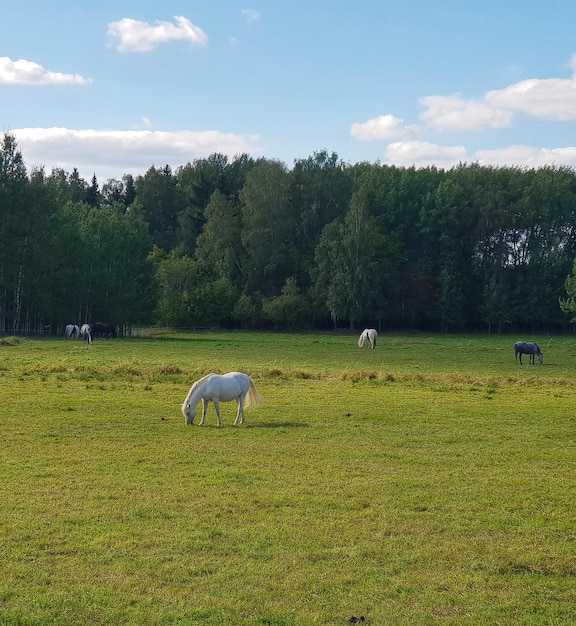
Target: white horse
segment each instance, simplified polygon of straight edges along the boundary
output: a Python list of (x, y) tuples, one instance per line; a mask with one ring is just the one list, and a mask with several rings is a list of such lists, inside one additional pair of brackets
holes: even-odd
[(200, 426), (204, 425), (209, 401), (213, 402), (217, 414), (218, 426), (221, 425), (219, 402), (236, 401), (238, 409), (234, 425), (244, 423), (244, 407), (257, 404), (263, 400), (256, 389), (252, 380), (248, 375), (238, 372), (230, 372), (223, 375), (211, 373), (193, 384), (182, 406), (182, 411), (187, 425), (193, 425), (196, 412), (197, 404), (202, 400), (203, 409)]
[(68, 324), (65, 328), (65, 334), (66, 338), (79, 338), (80, 334), (80, 330), (78, 325), (72, 324)]
[(92, 344), (92, 331), (91, 326), (92, 325), (84, 323), (80, 328), (80, 334), (88, 344)]
[(363, 347), (366, 340), (368, 340), (370, 344), (370, 348), (373, 349), (376, 347), (377, 337), (378, 334), (376, 330), (371, 328), (368, 328), (363, 330), (359, 338), (358, 343), (359, 347)]

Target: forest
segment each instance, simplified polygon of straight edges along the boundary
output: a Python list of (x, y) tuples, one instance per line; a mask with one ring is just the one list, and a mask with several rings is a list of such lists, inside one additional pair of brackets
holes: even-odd
[(82, 179), (77, 171), (28, 169), (14, 136), (5, 132), (0, 147), (0, 333), (62, 333), (65, 324), (102, 321), (116, 325), (122, 333), (142, 324), (181, 328), (294, 329), (354, 329), (369, 325), (381, 331), (477, 332), (567, 332), (575, 312), (576, 204), (576, 172), (568, 167), (521, 168), (462, 164), (449, 170), (405, 168), (367, 162), (348, 164), (325, 150), (295, 161), (291, 169), (278, 160), (214, 154), (176, 168), (151, 166), (145, 175), (100, 181)]

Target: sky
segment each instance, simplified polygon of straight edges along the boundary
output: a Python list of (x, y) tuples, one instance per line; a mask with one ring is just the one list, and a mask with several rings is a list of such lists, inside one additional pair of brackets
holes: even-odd
[(220, 152), (232, 159), (241, 154), (278, 160), (290, 167), (324, 149), (348, 164), (363, 162), (448, 169), (460, 163), (519, 167), (576, 166), (576, 2), (572, 0), (156, 0), (100, 0), (94, 3), (75, 0), (0, 0), (0, 132), (13, 134), (28, 168), (77, 170), (88, 182), (95, 174), (100, 184), (125, 174), (142, 175), (152, 166), (176, 168)]

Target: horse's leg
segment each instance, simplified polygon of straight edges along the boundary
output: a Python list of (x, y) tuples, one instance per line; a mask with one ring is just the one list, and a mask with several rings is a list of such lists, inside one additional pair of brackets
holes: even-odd
[(217, 425), (220, 426), (221, 426), (221, 421), (220, 412), (219, 401), (218, 399), (214, 399), (213, 401), (215, 409), (217, 416)]
[(199, 423), (199, 427), (200, 426), (204, 425), (208, 407), (208, 402), (206, 399), (202, 399), (202, 417)]
[(238, 409), (237, 410), (237, 414), (236, 418), (234, 422), (234, 425), (242, 424), (244, 422), (243, 401), (243, 400), (244, 399), (240, 398), (236, 400)]

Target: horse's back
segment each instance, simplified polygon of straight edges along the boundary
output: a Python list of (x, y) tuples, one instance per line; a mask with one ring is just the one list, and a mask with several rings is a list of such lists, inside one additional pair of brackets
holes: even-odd
[(117, 334), (115, 328), (111, 324), (99, 322), (97, 322), (92, 325), (92, 332), (94, 336), (107, 336), (112, 338), (116, 338)]
[(240, 372), (230, 372), (224, 375), (231, 380), (233, 380), (238, 384), (242, 391), (242, 393), (246, 393), (250, 388), (253, 384), (251, 378), (247, 374)]
[(533, 363), (534, 361), (534, 356), (536, 355), (541, 364), (543, 361), (543, 356), (541, 351), (537, 343), (533, 342), (516, 342), (514, 345), (515, 357), (517, 361), (518, 355), (520, 355), (520, 361), (522, 364), (522, 354), (526, 354), (530, 356), (530, 362)]
[(375, 329), (371, 328), (365, 328), (360, 335), (358, 342), (359, 347), (363, 346), (366, 340), (370, 341), (370, 342), (373, 347), (376, 343), (378, 333)]
[(540, 352), (539, 346), (534, 342), (529, 342), (519, 341), (514, 344), (514, 348), (516, 352), (521, 352), (527, 354)]
[(240, 372), (229, 372), (223, 375), (211, 373), (202, 380), (206, 380), (206, 392), (212, 397), (216, 397), (224, 401), (231, 400), (247, 393), (251, 384), (251, 379), (247, 375)]

